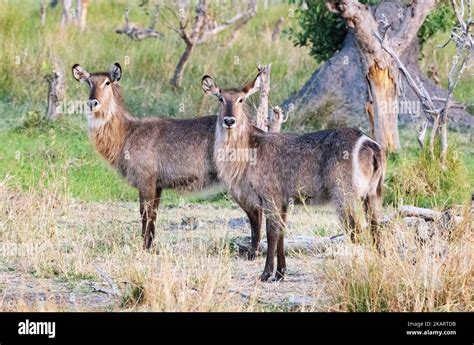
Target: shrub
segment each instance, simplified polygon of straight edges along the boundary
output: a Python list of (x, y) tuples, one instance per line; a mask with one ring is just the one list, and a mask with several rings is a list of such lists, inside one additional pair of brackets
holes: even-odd
[[(439, 159), (432, 160), (430, 154), (428, 147), (426, 147), (417, 154), (414, 155), (409, 152), (402, 153), (398, 156), (389, 157), (387, 177), (385, 183), (385, 203), (395, 206), (402, 204), (411, 204), (423, 207), (448, 207), (457, 204), (462, 204), (469, 200), (470, 188), (468, 171), (461, 157), (461, 153), (456, 144), (451, 142), (448, 148), (446, 163), (446, 169), (441, 169), (441, 163)], [(435, 155), (439, 158), (440, 147), (440, 143), (436, 141), (435, 150)]]

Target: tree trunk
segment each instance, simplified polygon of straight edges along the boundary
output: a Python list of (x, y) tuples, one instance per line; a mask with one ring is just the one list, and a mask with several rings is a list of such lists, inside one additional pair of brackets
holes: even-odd
[(390, 151), (397, 151), (400, 147), (398, 132), (398, 115), (393, 104), (397, 102), (398, 98), (395, 80), (391, 73), (389, 68), (380, 68), (376, 61), (369, 69), (367, 76), (368, 82), (368, 87), (373, 100), (369, 100), (368, 111), (369, 119), (371, 122), (372, 135), (382, 146)]
[(45, 0), (40, 0), (40, 12), (41, 22), (43, 26), (45, 25), (46, 17), (46, 7)]
[(262, 82), (260, 89), (260, 99), (256, 117), (256, 126), (264, 131), (268, 131), (268, 108), (269, 110), (268, 104), (269, 98), (268, 100), (270, 89), (270, 82), (271, 64), (262, 66), (258, 66), (258, 68)]
[(187, 42), (185, 51), (183, 52), (177, 65), (175, 71), (171, 80), (171, 85), (175, 88), (179, 88), (181, 84), (185, 67), (190, 57), (193, 50), (194, 50), (195, 44), (189, 43), (188, 44)]
[(87, 12), (89, 3), (89, 0), (77, 0), (77, 18), (79, 27), (82, 32), (85, 29), (86, 25)]
[(55, 70), (45, 77), (45, 78), (48, 83), (48, 101), (46, 115), (46, 119), (51, 120), (57, 119), (60, 114), (61, 103), (64, 97), (64, 82), (63, 73), (59, 68), (55, 68)]
[[(398, 121), (403, 125), (413, 124), (419, 118), (424, 118), (421, 106), (413, 111), (402, 104), (419, 105), (419, 99), (403, 77), (399, 78), (384, 70), (389, 67), (391, 72), (398, 74), (396, 66), (387, 59), (383, 60), (389, 65), (382, 66), (374, 64), (377, 62), (365, 53), (355, 36), (355, 29), (351, 29), (348, 33), (339, 51), (317, 69), (301, 89), (282, 103), (283, 110), (293, 112), (291, 120), (297, 123), (305, 123), (307, 118), (312, 116), (325, 121), (330, 126), (356, 126), (373, 133), (376, 138), (380, 138), (392, 147), (397, 146), (398, 140), (398, 135), (394, 133)], [(447, 91), (439, 87), (433, 81), (422, 74), (419, 64), (419, 43), (415, 32), (414, 37), (406, 39), (400, 58), (415, 78), (419, 79), (423, 84), (426, 90), (437, 99), (446, 99)], [(461, 108), (450, 108), (450, 115), (449, 128), (457, 130), (471, 130), (474, 126), (474, 117)], [(392, 25), (394, 31), (407, 27), (395, 22), (401, 5), (394, 2), (385, 2), (380, 4), (375, 11), (376, 19), (382, 12)], [(434, 103), (441, 107), (444, 102), (441, 100)], [(388, 125), (387, 131), (383, 130), (379, 127)], [(401, 94), (397, 96), (397, 90), (402, 90)], [(388, 35), (389, 41), (393, 35)], [(404, 17), (411, 18), (405, 13)], [(385, 106), (388, 111), (384, 114)], [(404, 14), (407, 8), (403, 7)]]
[(68, 23), (71, 16), (73, 16), (73, 13), (71, 12), (72, 0), (62, 0), (63, 8), (61, 19), (61, 26), (63, 27)]

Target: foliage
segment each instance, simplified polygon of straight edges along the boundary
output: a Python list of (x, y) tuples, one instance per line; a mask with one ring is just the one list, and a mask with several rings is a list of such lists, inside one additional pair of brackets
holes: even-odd
[[(344, 20), (337, 15), (329, 11), (326, 7), (326, 0), (288, 0), (292, 4), (299, 4), (298, 8), (296, 12), (298, 20), (298, 27), (293, 26), (289, 29), (289, 33), (295, 45), (300, 46), (306, 46), (310, 48), (310, 53), (318, 62), (322, 62), (330, 58), (334, 53), (340, 49), (347, 32)], [(446, 31), (453, 27), (454, 19), (454, 14), (449, 4), (443, 3), (427, 17), (420, 29), (418, 35), (420, 39), (420, 44), (424, 44), (429, 38), (442, 31)], [(361, 3), (372, 5), (377, 5), (381, 0), (360, 0)], [(302, 3), (306, 3), (305, 7)]]
[(423, 45), (429, 38), (433, 37), (436, 33), (441, 32), (447, 32), (452, 28), (455, 23), (455, 16), (451, 6), (443, 3), (432, 13), (428, 15), (420, 29), (418, 33), (418, 36), (420, 40), (420, 44)]

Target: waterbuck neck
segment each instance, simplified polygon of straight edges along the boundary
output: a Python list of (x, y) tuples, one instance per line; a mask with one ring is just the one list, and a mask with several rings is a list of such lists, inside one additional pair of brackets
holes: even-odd
[(214, 156), (219, 177), (225, 184), (231, 187), (239, 183), (247, 168), (250, 162), (239, 153), (256, 149), (252, 147), (252, 134), (253, 126), (247, 122), (231, 130), (226, 129), (218, 122), (216, 128), (216, 135), (214, 147)]
[(88, 116), (90, 134), (91, 138), (94, 143), (97, 150), (106, 160), (114, 166), (118, 163), (118, 158), (123, 148), (131, 119), (128, 114), (121, 109), (117, 109), (115, 113), (109, 111), (103, 112), (99, 110)]

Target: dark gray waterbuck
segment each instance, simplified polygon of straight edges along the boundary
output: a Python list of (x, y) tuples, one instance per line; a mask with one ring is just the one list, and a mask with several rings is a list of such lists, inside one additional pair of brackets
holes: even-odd
[[(140, 212), (142, 219), (142, 235), (144, 239), (143, 248), (150, 248), (154, 235), (156, 217), (162, 190), (167, 188), (185, 191), (197, 191), (217, 182), (217, 174), (213, 157), (214, 136), (217, 116), (209, 116), (186, 120), (179, 120), (150, 117), (136, 119), (126, 110), (119, 82), (122, 75), (121, 65), (115, 63), (110, 72), (90, 73), (76, 63), (72, 68), (73, 75), (76, 80), (85, 82), (91, 88), (88, 103), (88, 121), (91, 138), (100, 154), (133, 186), (139, 190)], [(250, 223), (256, 227), (255, 218), (251, 213)]]
[[(260, 279), (265, 281), (273, 274), (275, 253), (277, 253), (277, 267), (275, 279), (282, 279), (286, 269), (283, 230), (286, 226), (287, 210), (291, 200), (313, 204), (332, 202), (336, 207), (339, 216), (352, 241), (358, 241), (362, 224), (357, 215), (358, 205), (362, 204), (375, 242), (378, 246), (381, 197), (385, 167), (384, 153), (379, 145), (359, 130), (346, 128), (322, 131), (300, 135), (275, 133), (267, 133), (253, 126), (243, 107), (245, 99), (260, 88), (260, 76), (242, 88), (221, 90), (210, 76), (203, 76), (202, 87), (205, 93), (216, 96), (221, 104), (216, 127), (214, 153), (219, 179), (224, 182), (237, 202), (245, 209), (263, 210), (267, 219), (266, 227), (268, 248), (265, 267)], [(247, 157), (255, 157), (251, 162)]]

